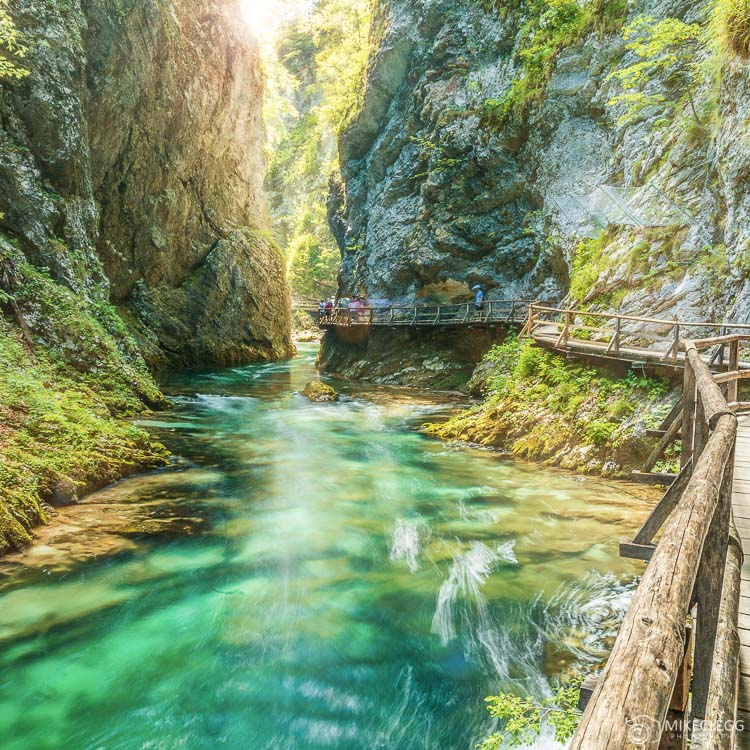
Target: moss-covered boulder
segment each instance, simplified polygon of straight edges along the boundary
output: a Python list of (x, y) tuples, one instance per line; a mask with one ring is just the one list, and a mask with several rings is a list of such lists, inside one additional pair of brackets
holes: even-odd
[(316, 403), (329, 403), (339, 401), (340, 397), (333, 387), (321, 381), (310, 381), (305, 387), (302, 393), (310, 401)]
[[(675, 396), (666, 383), (632, 374), (619, 380), (604, 371), (580, 364), (568, 363), (561, 357), (533, 346), (532, 342), (512, 338), (490, 352), (477, 370), (477, 390), (486, 394), (483, 402), (443, 423), (425, 426), (427, 433), (445, 440), (459, 440), (504, 450), (514, 455), (585, 473), (620, 476), (640, 467), (655, 445), (655, 439), (648, 436), (648, 429), (657, 427), (670, 408)], [(678, 465), (678, 449), (676, 445), (670, 448), (660, 470), (674, 470)]]

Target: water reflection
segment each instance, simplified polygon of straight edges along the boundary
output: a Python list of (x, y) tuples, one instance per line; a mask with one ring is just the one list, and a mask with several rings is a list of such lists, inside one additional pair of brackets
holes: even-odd
[(125, 506), (202, 522), (180, 534), (110, 529), (110, 536), (126, 535), (129, 543), (93, 558), (70, 543), (65, 559), (8, 574), (0, 601), (0, 725), (4, 730), (2, 748), (243, 748), (356, 749), (470, 748), (489, 728), (482, 697), (501, 688), (548, 695), (552, 683), (577, 665), (596, 662), (605, 655), (632, 590), (633, 565), (617, 558), (616, 540), (634, 529), (646, 506), (620, 487), (568, 477), (465, 446), (447, 446), (421, 436), (412, 428), (447, 409), (440, 398), (340, 383), (345, 399), (337, 405), (311, 405), (297, 393), (313, 375), (313, 351), (307, 350), (292, 363), (176, 376), (167, 385), (178, 407), (148, 424), (183, 460), (171, 469), (128, 480), (96, 496), (105, 517)]

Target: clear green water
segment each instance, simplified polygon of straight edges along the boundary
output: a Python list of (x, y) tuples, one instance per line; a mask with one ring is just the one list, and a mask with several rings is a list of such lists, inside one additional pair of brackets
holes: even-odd
[(177, 377), (166, 384), (177, 400), (176, 412), (153, 420), (150, 427), (185, 460), (169, 470), (123, 482), (108, 492), (140, 502), (167, 502), (207, 521), (205, 531), (188, 537), (144, 536), (133, 550), (59, 570), (17, 576), (0, 594), (0, 746), (5, 750), (114, 748), (346, 749), (468, 749), (490, 729), (482, 698), (501, 689), (545, 695), (562, 673), (603, 657), (631, 591), (633, 567), (617, 558), (616, 541), (634, 528), (644, 506), (621, 488), (508, 461), (471, 447), (446, 446), (413, 430), (444, 408), (433, 400), (383, 389), (341, 385), (347, 398), (338, 405), (311, 405), (296, 394), (314, 374), (314, 352), (308, 347), (293, 362)]

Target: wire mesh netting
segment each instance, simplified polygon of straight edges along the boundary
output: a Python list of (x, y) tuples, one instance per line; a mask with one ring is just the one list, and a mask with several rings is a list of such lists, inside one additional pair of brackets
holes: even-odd
[(684, 226), (693, 222), (692, 217), (674, 201), (653, 185), (641, 187), (618, 187), (606, 185), (599, 185), (589, 194), (579, 194), (551, 195), (551, 200), (557, 211), (559, 221), (577, 234), (586, 235), (594, 234), (612, 224), (640, 227), (657, 227)]

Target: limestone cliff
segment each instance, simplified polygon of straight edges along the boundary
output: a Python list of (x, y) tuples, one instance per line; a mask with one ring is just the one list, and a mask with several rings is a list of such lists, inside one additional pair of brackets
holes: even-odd
[(231, 364), (261, 358), (277, 358), (290, 354), (288, 305), (282, 260), (264, 234), (267, 222), (262, 186), (265, 171), (262, 108), (263, 83), (257, 47), (231, 0), (201, 2), (141, 0), (114, 4), (98, 0), (47, 2), (11, 2), (10, 9), (30, 48), (25, 63), (32, 75), (21, 81), (3, 85), (0, 175), (1, 229), (15, 239), (29, 262), (48, 268), (53, 279), (87, 298), (109, 295), (137, 334), (143, 351), (153, 365)]
[[(424, 300), (458, 300), (472, 283), (483, 283), (491, 298), (528, 297), (558, 300), (569, 294), (575, 303), (647, 314), (703, 318), (726, 315), (748, 320), (747, 206), (750, 195), (747, 180), (747, 66), (740, 53), (708, 43), (698, 49), (695, 60), (703, 67), (693, 96), (699, 122), (670, 78), (649, 83), (664, 101), (629, 119), (621, 106), (609, 104), (620, 91), (611, 74), (636, 61), (623, 36), (623, 29), (640, 15), (701, 25), (706, 34), (715, 34), (714, 3), (673, 0), (596, 0), (589, 3), (487, 2), (452, 3), (445, 0), (380, 0), (374, 33), (378, 41), (371, 63), (364, 104), (340, 138), (342, 184), (332, 197), (331, 220), (343, 253), (341, 291), (409, 302)], [(347, 347), (330, 335), (321, 360), (347, 372)]]

